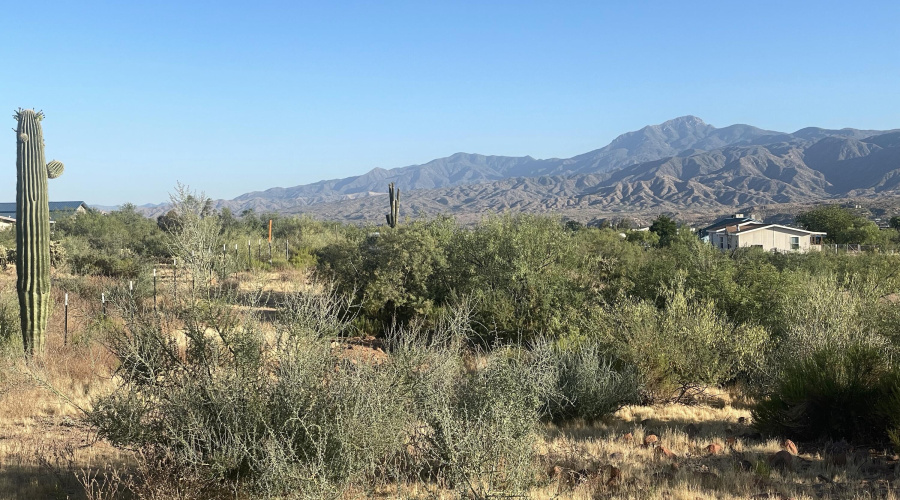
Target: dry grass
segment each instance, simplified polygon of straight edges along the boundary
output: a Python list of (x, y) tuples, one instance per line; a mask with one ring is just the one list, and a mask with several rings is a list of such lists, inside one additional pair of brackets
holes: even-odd
[[(55, 307), (50, 321), (45, 354), (27, 364), (16, 346), (0, 353), (0, 498), (86, 498), (79, 476), (111, 466), (124, 466), (130, 463), (130, 455), (96, 439), (81, 421), (81, 408), (87, 408), (92, 398), (113, 388), (110, 377), (113, 359), (98, 342), (63, 346), (62, 329), (62, 307)], [(85, 327), (77, 298), (70, 295), (70, 332), (82, 332)], [(15, 270), (11, 267), (0, 275), (0, 293), (14, 293)], [(54, 296), (62, 293), (54, 289)], [(60, 305), (62, 297), (55, 297)]]
[[(549, 428), (539, 454), (541, 464), (546, 472), (543, 487), (532, 491), (533, 498), (587, 499), (598, 498), (670, 499), (824, 498), (898, 498), (897, 460), (876, 450), (861, 450), (851, 455), (846, 466), (834, 466), (820, 449), (801, 447), (790, 468), (784, 469), (770, 463), (770, 457), (782, 449), (779, 440), (761, 440), (749, 425), (750, 413), (727, 394), (718, 394), (717, 404), (692, 406), (676, 405), (628, 407), (619, 411), (605, 424)], [(658, 443), (645, 447), (643, 438), (652, 433), (659, 437)], [(715, 443), (723, 448), (716, 454), (710, 453), (706, 447)], [(662, 446), (675, 454), (670, 459), (660, 452)]]

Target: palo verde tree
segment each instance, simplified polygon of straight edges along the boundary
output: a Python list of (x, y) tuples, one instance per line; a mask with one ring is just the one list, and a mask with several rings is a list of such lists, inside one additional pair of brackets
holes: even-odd
[(58, 177), (63, 173), (64, 165), (59, 161), (44, 162), (44, 142), (42, 134), (41, 122), (44, 116), (42, 112), (20, 108), (14, 116), (18, 123), (16, 131), (17, 141), (16, 249), (17, 285), (24, 350), (27, 357), (43, 350), (45, 331), (49, 314), (50, 299), (50, 245), (49, 208), (47, 180)]

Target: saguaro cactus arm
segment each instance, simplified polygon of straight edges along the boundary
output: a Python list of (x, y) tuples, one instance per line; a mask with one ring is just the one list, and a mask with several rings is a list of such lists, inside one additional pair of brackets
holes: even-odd
[(49, 179), (53, 179), (57, 178), (63, 174), (64, 168), (63, 163), (56, 160), (53, 160), (47, 164), (47, 174)]
[(64, 170), (63, 163), (55, 161), (44, 163), (44, 143), (41, 126), (44, 113), (26, 109), (19, 109), (14, 116), (18, 123), (16, 131), (17, 141), (17, 157), (16, 234), (17, 252), (16, 256), (17, 284), (24, 349), (27, 356), (43, 350), (44, 338), (49, 313), (50, 297), (49, 207), (46, 180), (60, 176)]

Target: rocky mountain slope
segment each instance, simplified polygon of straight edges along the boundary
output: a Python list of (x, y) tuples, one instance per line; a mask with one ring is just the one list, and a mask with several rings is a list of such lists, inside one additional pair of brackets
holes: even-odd
[(805, 128), (790, 134), (743, 125), (716, 128), (690, 115), (621, 135), (605, 147), (567, 159), (537, 159), (530, 157), (507, 157), (460, 153), (423, 164), (391, 169), (375, 169), (363, 175), (286, 188), (275, 188), (217, 202), (218, 208), (227, 207), (238, 213), (248, 209), (310, 214), (333, 219), (380, 222), (387, 202), (386, 185), (393, 181), (403, 192), (400, 214), (410, 217), (448, 213), (477, 216), (488, 212), (513, 211), (595, 214), (649, 211), (718, 210), (759, 205), (806, 202), (852, 196), (892, 196), (900, 192), (900, 131)]

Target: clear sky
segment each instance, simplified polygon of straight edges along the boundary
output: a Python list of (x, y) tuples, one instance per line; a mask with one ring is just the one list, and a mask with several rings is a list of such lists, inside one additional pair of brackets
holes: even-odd
[[(691, 113), (718, 127), (741, 123), (788, 132), (807, 126), (887, 129), (900, 127), (900, 1), (614, 1), (566, 2), (498, 1), (236, 2), (232, 1), (74, 2), (0, 2), (5, 27), (0, 52), (0, 109), (31, 107), (45, 110), (44, 131), (48, 158), (65, 162), (65, 175), (50, 182), (50, 199), (104, 204), (165, 202), (177, 180), (214, 198), (231, 198), (250, 191), (360, 174), (376, 167), (389, 168), (421, 163), (458, 152), (537, 157), (567, 157), (601, 147), (620, 133)], [(15, 201), (15, 137), (10, 131), (0, 150), (0, 201)]]

